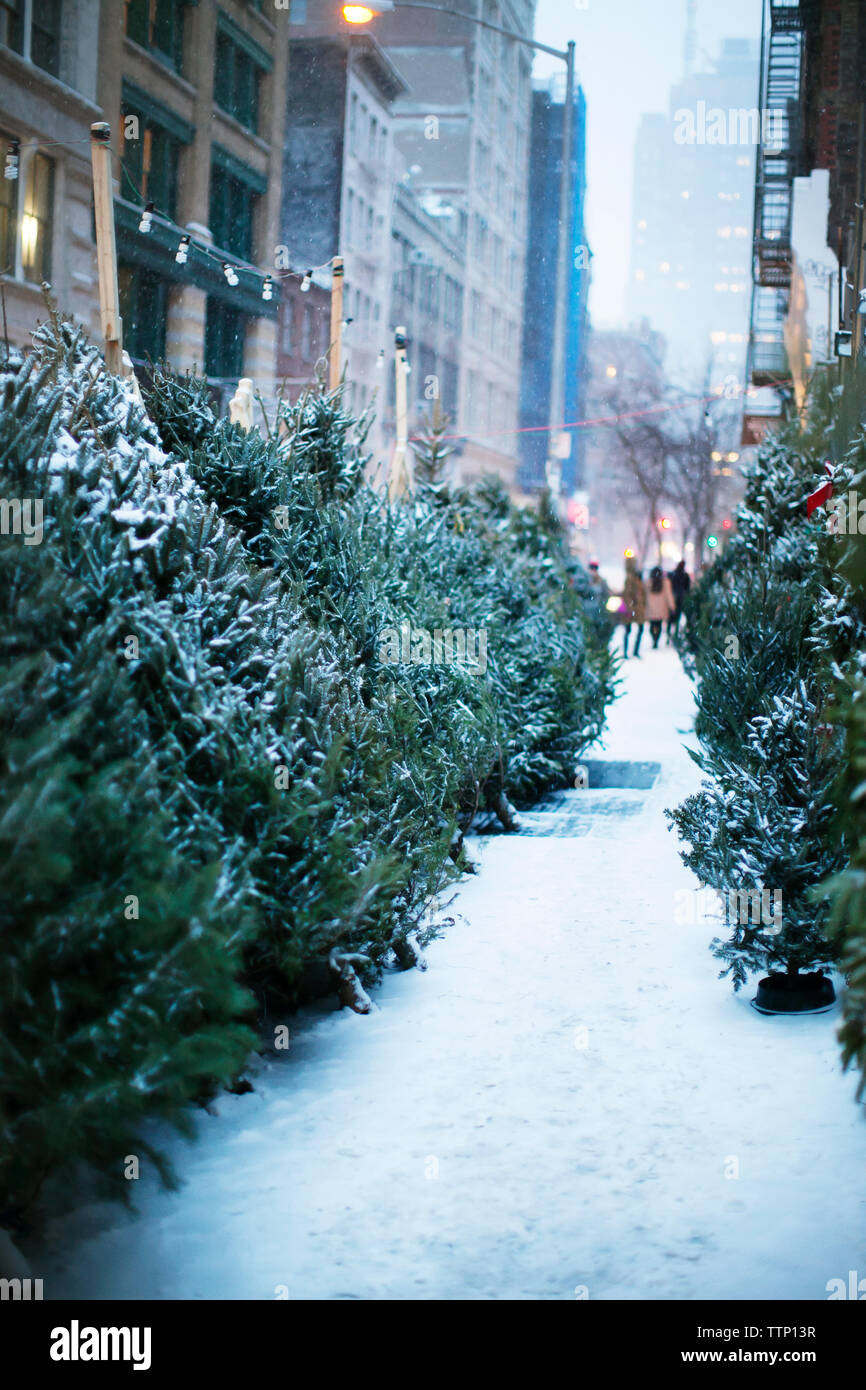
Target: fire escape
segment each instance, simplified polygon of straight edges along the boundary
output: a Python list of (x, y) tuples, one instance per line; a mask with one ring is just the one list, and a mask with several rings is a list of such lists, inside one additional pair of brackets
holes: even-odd
[(761, 58), (761, 137), (757, 152), (753, 248), (753, 287), (749, 352), (749, 380), (754, 387), (785, 386), (791, 375), (783, 337), (793, 265), (792, 228), (794, 178), (796, 173), (802, 54), (802, 6), (799, 0), (765, 0)]

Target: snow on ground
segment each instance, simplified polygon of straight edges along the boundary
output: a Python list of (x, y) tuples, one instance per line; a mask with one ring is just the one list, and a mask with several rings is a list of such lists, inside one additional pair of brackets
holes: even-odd
[(698, 785), (699, 775), (681, 747), (693, 713), (691, 691), (673, 652), (648, 650), (624, 666), (625, 695), (613, 708), (602, 757), (660, 761), (663, 773), (651, 792), (595, 793), (612, 807), (573, 834), (496, 836), (474, 844), (482, 871), (460, 888), (457, 923), (428, 950), (429, 971), (386, 976), (371, 1016), (312, 1009), (293, 1021), (291, 1050), (262, 1065), (253, 1094), (220, 1097), (216, 1115), (201, 1114), (198, 1144), (168, 1139), (184, 1186), (166, 1194), (146, 1177), (137, 1185), (138, 1218), (95, 1204), (54, 1225), (42, 1250), (28, 1251), (48, 1297), (192, 1299), (357, 1298), (823, 1299), (828, 1279), (866, 1274), (866, 1123), (839, 1065), (836, 1013), (792, 1019), (762, 1017), (749, 1006), (753, 988), (735, 996), (707, 948), (714, 924), (676, 925), (676, 893), (698, 885), (680, 861), (662, 811)]

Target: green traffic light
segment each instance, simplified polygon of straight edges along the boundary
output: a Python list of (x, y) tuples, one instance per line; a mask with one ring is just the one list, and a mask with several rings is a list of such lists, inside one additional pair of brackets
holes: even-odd
[(711, 549), (716, 547), (718, 543), (718, 539), (715, 535), (711, 535), (707, 537), (706, 545)]

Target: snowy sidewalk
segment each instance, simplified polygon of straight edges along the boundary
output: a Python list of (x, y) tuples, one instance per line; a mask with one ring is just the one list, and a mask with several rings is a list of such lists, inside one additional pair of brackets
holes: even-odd
[[(290, 1053), (262, 1066), (253, 1094), (220, 1097), (217, 1116), (201, 1115), (197, 1145), (167, 1141), (184, 1185), (173, 1195), (142, 1179), (137, 1186), (138, 1219), (101, 1204), (53, 1226), (45, 1251), (29, 1253), (48, 1297), (149, 1298), (455, 1298), (826, 1298), (827, 1280), (866, 1273), (866, 1123), (838, 1063), (837, 1013), (790, 1020), (759, 1016), (748, 1006), (754, 987), (735, 997), (707, 948), (714, 924), (676, 926), (676, 892), (697, 887), (662, 814), (700, 782), (678, 732), (691, 726), (691, 690), (672, 651), (647, 652), (625, 665), (626, 694), (614, 705), (602, 758), (658, 761), (662, 772), (652, 790), (623, 792), (617, 809), (567, 833), (496, 836), (473, 845), (482, 872), (460, 887), (457, 923), (428, 950), (429, 970), (385, 977), (372, 1016), (308, 1012), (296, 1020)], [(561, 800), (566, 825), (574, 791)]]

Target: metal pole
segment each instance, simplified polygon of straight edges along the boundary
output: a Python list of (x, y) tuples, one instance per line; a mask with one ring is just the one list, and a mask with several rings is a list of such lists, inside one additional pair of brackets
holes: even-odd
[(565, 379), (572, 259), (574, 254), (572, 216), (572, 169), (575, 41), (569, 41), (566, 53), (567, 76), (563, 122), (558, 246), (553, 339), (551, 359), (550, 402), (547, 467), (548, 483), (558, 476), (560, 466), (553, 453), (565, 418)]
[(110, 126), (102, 121), (90, 126), (99, 295), (102, 331), (105, 345), (105, 362), (109, 370), (117, 375), (123, 374), (122, 321), (120, 317), (111, 169)]

